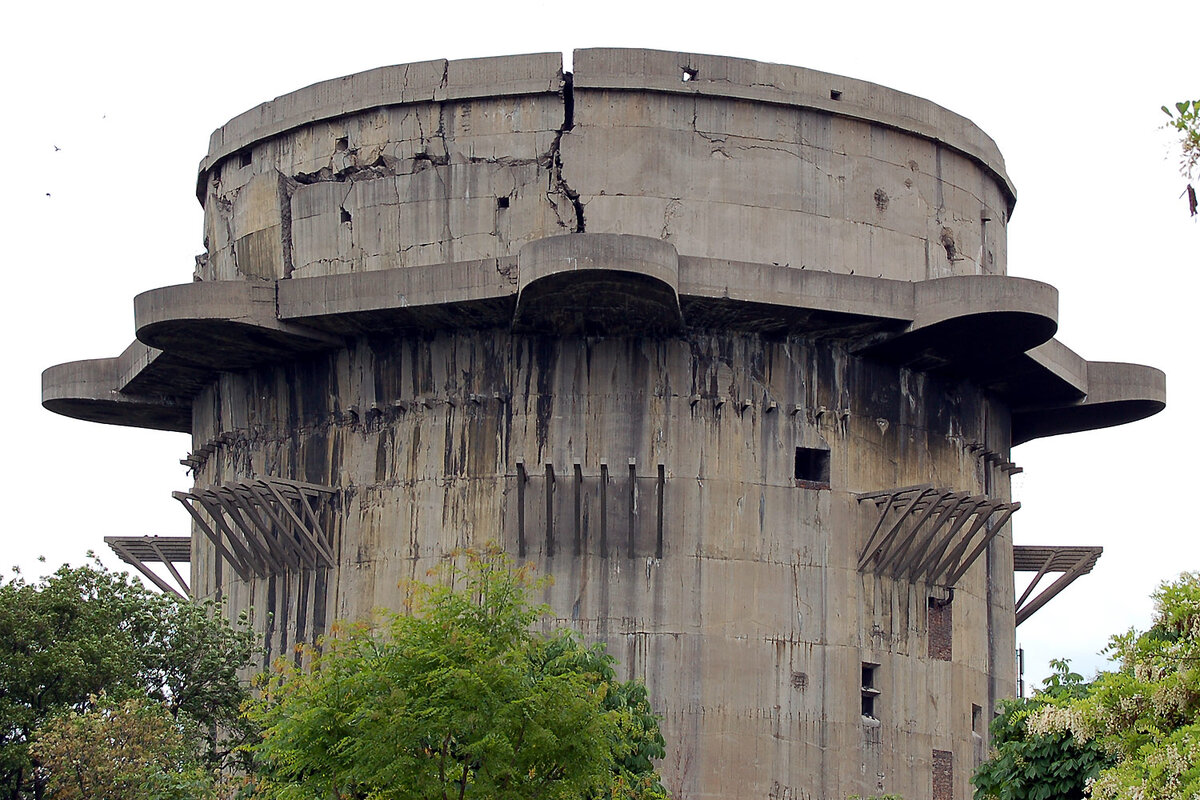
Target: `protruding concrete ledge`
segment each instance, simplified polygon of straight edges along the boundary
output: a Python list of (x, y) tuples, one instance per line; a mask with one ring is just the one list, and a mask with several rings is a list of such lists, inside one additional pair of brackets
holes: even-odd
[(137, 338), (144, 343), (205, 367), (227, 370), (241, 369), (271, 360), (338, 347), (343, 343), (340, 338), (277, 319), (275, 282), (223, 281), (191, 283), (166, 287), (138, 294), (133, 302)]
[(42, 404), (47, 410), (81, 420), (168, 431), (191, 432), (191, 400), (175, 397), (126, 394), (117, 389), (121, 382), (121, 357), (70, 362), (50, 367), (42, 372)]
[(875, 342), (862, 349), (863, 353), (921, 370), (949, 369), (972, 376), (989, 377), (998, 365), (1050, 341), (1057, 329), (1058, 292), (1053, 286), (1037, 281), (1009, 276), (989, 275), (985, 276), (957, 276), (913, 283), (912, 324), (901, 334)]
[(344, 346), (343, 336), (361, 332), (499, 327), (587, 335), (669, 335), (681, 329), (738, 330), (774, 336), (807, 335), (859, 342), (856, 353), (926, 371), (939, 371), (975, 380), (1013, 407), (1014, 442), (1119, 424), (1150, 416), (1165, 407), (1165, 378), (1159, 370), (1138, 365), (1088, 362), (1055, 340), (1057, 291), (1046, 283), (1005, 276), (963, 276), (916, 283), (677, 255), (673, 245), (656, 239), (612, 234), (572, 234), (540, 240), (524, 247), (517, 259), (494, 259), (270, 282), (233, 281), (184, 284), (143, 293), (134, 300), (139, 339), (118, 358), (58, 365), (43, 374), (43, 404), (50, 410), (87, 420), (180, 431), (190, 428), (190, 399), (220, 370), (235, 370)]
[(913, 284), (909, 282), (841, 274), (782, 266), (680, 256), (679, 288), (687, 325), (708, 328), (727, 328), (776, 333), (793, 333), (863, 326), (869, 329), (902, 327), (913, 320)]
[(299, 321), (314, 328), (344, 334), (362, 331), (417, 328), (476, 328), (508, 324), (512, 319), (517, 289), (517, 258), (504, 258), (285, 280), (278, 283), (278, 309), (281, 320)]
[(517, 308), (512, 322), (515, 330), (591, 335), (660, 334), (679, 330), (683, 325), (678, 294), (679, 268), (677, 251), (671, 243), (646, 237), (615, 234), (573, 234), (546, 238), (526, 244), (520, 251)]
[(1054, 407), (1032, 408), (1013, 411), (1013, 445), (1043, 437), (1110, 427), (1146, 418), (1164, 410), (1166, 402), (1166, 375), (1156, 368), (1135, 364), (1108, 362), (1086, 362), (1086, 397), (1072, 404)]
[(189, 398), (206, 386), (215, 373), (211, 368), (203, 367), (179, 357), (148, 346), (135, 339), (119, 357), (119, 370), (117, 386), (122, 393), (147, 396), (168, 396), (180, 399)]
[(638, 49), (600, 48), (573, 51), (573, 83), (576, 90), (597, 89), (641, 90), (732, 98), (813, 109), (879, 124), (939, 142), (968, 156), (989, 171), (1006, 191), (1010, 215), (1016, 199), (1015, 189), (1005, 170), (1004, 160), (994, 141), (969, 120), (927, 100), (864, 81), (798, 67), (719, 56)]
[(222, 159), (258, 142), (308, 124), (384, 106), (448, 100), (536, 94), (557, 94), (562, 88), (562, 53), (535, 54), (449, 61), (444, 59), (383, 67), (318, 83), (278, 97), (233, 118), (211, 135), (209, 151), (199, 166), (197, 196), (203, 202), (207, 172)]

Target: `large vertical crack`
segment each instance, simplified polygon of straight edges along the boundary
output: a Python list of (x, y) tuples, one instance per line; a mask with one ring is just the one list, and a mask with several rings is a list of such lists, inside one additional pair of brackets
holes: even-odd
[(572, 130), (574, 126), (574, 108), (573, 75), (569, 72), (564, 72), (562, 92), (564, 111), (563, 124), (558, 128), (550, 149), (551, 177), (551, 187), (547, 194), (552, 204), (554, 204), (554, 195), (559, 194), (566, 198), (572, 205), (575, 217), (573, 232), (580, 233), (585, 231), (584, 203), (580, 199), (580, 194), (571, 187), (564, 178), (561, 151), (561, 140), (564, 134)]

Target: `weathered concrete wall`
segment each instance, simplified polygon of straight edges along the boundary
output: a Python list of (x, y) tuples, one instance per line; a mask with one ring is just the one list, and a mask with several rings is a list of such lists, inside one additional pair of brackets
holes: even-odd
[[(339, 488), (341, 504), (333, 515), (340, 553), (336, 570), (239, 582), (226, 572), (220, 586), (234, 609), (252, 606), (275, 655), (312, 636), (320, 619), (359, 617), (401, 603), (401, 582), (422, 578), (452, 548), (497, 539), (556, 578), (546, 598), (566, 622), (609, 644), (625, 671), (647, 680), (671, 747), (663, 772), (680, 797), (781, 796), (834, 797), (885, 790), (919, 798), (928, 791), (932, 750), (954, 753), (956, 796), (965, 797), (972, 762), (971, 706), (989, 707), (989, 677), (1008, 687), (1015, 679), (1010, 653), (990, 664), (986, 568), (981, 560), (955, 590), (951, 660), (929, 658), (928, 587), (859, 573), (856, 561), (876, 516), (852, 494), (929, 481), (984, 492), (990, 470), (965, 449), (969, 441), (1004, 440), (1007, 415), (965, 382), (944, 381), (850, 356), (838, 344), (698, 332), (671, 339), (538, 337), (488, 331), (358, 339), (335, 355), (223, 377), (195, 402), (195, 437), (204, 441), (232, 431), (235, 444), (219, 450), (197, 477), (197, 485), (216, 485), (259, 475), (283, 475)], [(829, 489), (794, 479), (796, 447), (830, 449)], [(878, 663), (877, 724), (860, 716), (861, 663)], [(195, 578), (200, 595), (216, 592), (212, 547), (198, 539)], [(1012, 614), (1012, 580), (990, 596), (998, 614)], [(1007, 496), (1005, 481), (990, 492)]]
[[(455, 77), (432, 61), (410, 79), (427, 90), (396, 93), (390, 103), (293, 127), (239, 125), (217, 137), (203, 176), (207, 253), (196, 273), (203, 280), (314, 275), (510, 256), (526, 242), (565, 232), (626, 233), (665, 239), (683, 254), (908, 280), (1006, 271), (1005, 231), (1013, 198), (995, 145), (969, 123), (928, 103), (892, 91), (795, 68), (778, 67), (768, 102), (745, 91), (760, 87), (753, 75), (729, 76), (729, 66), (754, 63), (694, 56), (696, 75), (684, 82), (674, 54), (644, 54), (631, 76), (628, 51), (581, 51), (575, 76), (564, 76), (548, 56), (499, 61), (499, 76), (468, 68)], [(527, 95), (487, 96), (472, 79), (493, 87), (512, 70), (541, 76)], [(893, 111), (907, 103), (963, 128), (962, 142)], [(804, 77), (844, 87), (835, 101), (789, 84)], [(341, 101), (338, 82), (301, 91)], [(632, 92), (630, 77), (653, 89)]]

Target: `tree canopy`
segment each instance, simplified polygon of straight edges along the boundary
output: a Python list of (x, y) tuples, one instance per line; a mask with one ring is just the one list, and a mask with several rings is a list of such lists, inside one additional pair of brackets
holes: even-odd
[(100, 696), (84, 712), (71, 711), (50, 721), (39, 730), (30, 750), (46, 777), (47, 794), (55, 800), (201, 800), (217, 797), (218, 776), (202, 761), (199, 741), (203, 734), (193, 725), (182, 724), (161, 702), (134, 697), (118, 702)]
[(253, 638), (245, 626), (232, 627), (212, 605), (199, 605), (175, 597), (152, 593), (127, 577), (97, 565), (62, 569), (31, 583), (18, 574), (8, 581), (0, 580), (0, 794), (12, 799), (41, 796), (49, 776), (38, 768), (29, 748), (43, 728), (62, 716), (86, 714), (101, 702), (135, 699), (157, 703), (172, 720), (197, 726), (203, 732), (201, 757), (214, 766), (225, 760), (245, 727), (238, 710), (247, 695), (236, 673), (251, 660)]
[(1030, 718), (1046, 707), (1063, 708), (1086, 695), (1088, 688), (1081, 675), (1072, 671), (1067, 660), (1053, 660), (1050, 665), (1054, 671), (1033, 698), (1017, 698), (1001, 702), (998, 714), (990, 726), (992, 755), (976, 772), (974, 778), (976, 800), (1074, 800), (1085, 797), (1086, 785), (1110, 760), (1095, 741), (1076, 739), (1068, 729), (1037, 733), (1030, 729)]
[(307, 670), (282, 660), (249, 714), (263, 730), (262, 742), (254, 747), (257, 796), (285, 800), (371, 797), (381, 800), (493, 798), (500, 800), (527, 798), (666, 798), (651, 760), (663, 756), (663, 741), (642, 684), (616, 681), (611, 658), (599, 647), (586, 647), (569, 631), (539, 633), (530, 629), (547, 612), (528, 598), (541, 583), (532, 579), (529, 566), (515, 569), (497, 548), (463, 552), (460, 565), (447, 567), (439, 583), (411, 585), (405, 611), (387, 615), (381, 627), (339, 624), (320, 649), (311, 651)]
[[(1107, 649), (1117, 668), (1100, 673), (1090, 685), (1076, 684), (1067, 695), (1047, 697), (1019, 715), (1020, 732), (997, 740), (995, 756), (976, 773), (977, 797), (1032, 797), (1036, 795), (1003, 794), (1005, 781), (1017, 781), (1032, 768), (1042, 773), (1052, 770), (1086, 784), (1085, 797), (1107, 800), (1136, 797), (1158, 800), (1182, 800), (1200, 797), (1200, 573), (1184, 573), (1175, 581), (1163, 584), (1155, 593), (1155, 617), (1150, 629), (1143, 633), (1132, 630), (1112, 637)], [(1007, 739), (1017, 740), (1025, 751), (1044, 752), (1048, 757), (1038, 766), (1010, 757)], [(1100, 763), (1080, 756), (1089, 750), (1101, 756)], [(989, 794), (979, 794), (990, 787), (1002, 787)]]

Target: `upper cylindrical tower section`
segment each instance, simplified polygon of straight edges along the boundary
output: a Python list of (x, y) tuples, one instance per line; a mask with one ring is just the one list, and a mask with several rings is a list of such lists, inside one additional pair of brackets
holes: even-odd
[(196, 275), (203, 280), (300, 277), (515, 256), (523, 244), (553, 235), (578, 232), (640, 235), (669, 241), (681, 255), (916, 281), (953, 275), (1006, 273), (1006, 226), (1016, 197), (995, 143), (968, 120), (925, 100), (864, 82), (806, 69), (721, 57), (638, 50), (600, 49), (575, 52), (575, 74), (564, 74), (558, 53), (386, 67), (314, 85), (260, 105), (216, 130), (200, 169), (198, 193), (205, 208), (205, 247)]

